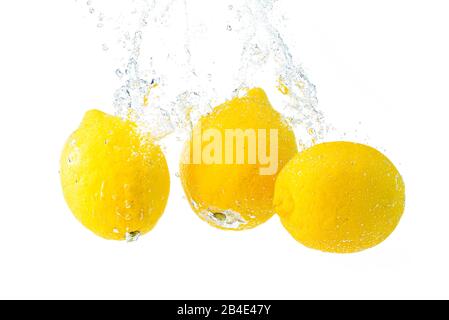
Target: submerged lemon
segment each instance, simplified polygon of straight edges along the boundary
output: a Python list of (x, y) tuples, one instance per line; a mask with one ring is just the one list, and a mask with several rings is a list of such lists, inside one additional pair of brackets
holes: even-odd
[(152, 142), (151, 138), (138, 133), (136, 126), (132, 123), (96, 110), (92, 110), (86, 113), (79, 129), (73, 133), (66, 143), (61, 159), (61, 182), (65, 198), (72, 212), (81, 223), (96, 234), (106, 239), (119, 240), (129, 239), (148, 232), (153, 228), (164, 211), (167, 201), (170, 183), (168, 169), (165, 158), (160, 148)]
[(393, 164), (379, 151), (364, 145), (346, 142), (335, 142), (319, 144), (299, 154), (288, 163), (279, 175), (276, 183), (274, 204), (284, 226), (296, 240), (309, 247), (327, 252), (340, 253), (352, 253), (373, 247), (385, 240), (394, 230), (398, 224), (403, 213), (405, 204), (405, 187), (401, 176)]
[(294, 133), (278, 112), (273, 109), (263, 89), (251, 89), (242, 97), (233, 99), (217, 107), (209, 114), (200, 119), (193, 131), (191, 139), (186, 145), (180, 167), (181, 180), (188, 199), (194, 211), (205, 221), (218, 228), (229, 230), (239, 230), (252, 228), (265, 222), (274, 214), (273, 205), (274, 183), (279, 170), (296, 154), (297, 148)]

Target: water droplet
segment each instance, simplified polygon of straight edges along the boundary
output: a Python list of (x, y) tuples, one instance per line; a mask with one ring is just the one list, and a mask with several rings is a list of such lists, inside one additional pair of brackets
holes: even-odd
[(122, 78), (124, 74), (123, 73), (120, 69), (117, 69), (115, 73), (116, 73), (116, 75), (120, 78)]

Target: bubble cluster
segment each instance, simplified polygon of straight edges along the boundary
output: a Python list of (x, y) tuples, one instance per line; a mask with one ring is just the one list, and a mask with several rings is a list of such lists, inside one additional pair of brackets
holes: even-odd
[(134, 120), (145, 130), (150, 131), (156, 138), (161, 139), (174, 133), (180, 137), (186, 137), (194, 124), (201, 116), (209, 112), (217, 105), (253, 87), (262, 87), (267, 93), (273, 105), (294, 128), (300, 147), (306, 147), (322, 140), (328, 129), (322, 114), (318, 109), (315, 86), (308, 79), (299, 63), (295, 60), (279, 32), (274, 26), (272, 10), (277, 0), (228, 0), (224, 1), (174, 0), (169, 1), (139, 0), (113, 2), (105, 0), (88, 0), (88, 11), (97, 17), (97, 23), (111, 40), (103, 44), (103, 50), (118, 56), (120, 61), (116, 71), (117, 77), (121, 84), (114, 94), (114, 106), (117, 115)]

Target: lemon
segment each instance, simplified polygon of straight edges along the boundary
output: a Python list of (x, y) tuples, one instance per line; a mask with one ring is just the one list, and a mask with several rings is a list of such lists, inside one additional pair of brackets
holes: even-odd
[(276, 182), (274, 204), (284, 226), (296, 240), (309, 247), (327, 252), (338, 253), (349, 253), (361, 251), (375, 246), (384, 241), (394, 230), (398, 224), (403, 213), (405, 204), (405, 187), (401, 176), (391, 161), (378, 151), (368, 146), (346, 142), (331, 142), (317, 145), (297, 155), (283, 169)]
[(273, 109), (263, 89), (255, 88), (248, 91), (245, 96), (232, 99), (217, 107), (210, 113), (201, 118), (193, 130), (191, 139), (186, 143), (180, 167), (180, 175), (186, 195), (194, 211), (205, 221), (218, 228), (228, 230), (240, 230), (253, 228), (263, 223), (274, 215), (273, 200), (275, 179), (279, 171), (298, 151), (293, 131), (278, 112)]
[(132, 239), (151, 230), (162, 215), (166, 205), (169, 192), (170, 183), (168, 169), (165, 158), (160, 148), (152, 141), (151, 137), (142, 135), (138, 132), (135, 124), (96, 110), (87, 112), (78, 130), (74, 132), (68, 140), (63, 151), (60, 164), (61, 182), (66, 202), (77, 219), (86, 227), (101, 237), (112, 240)]

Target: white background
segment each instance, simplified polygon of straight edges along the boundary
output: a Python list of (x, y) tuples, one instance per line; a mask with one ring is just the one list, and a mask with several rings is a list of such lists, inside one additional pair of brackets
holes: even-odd
[[(398, 166), (407, 184), (407, 208), (400, 226), (388, 240), (376, 248), (355, 255), (333, 255), (307, 249), (294, 241), (282, 227), (277, 217), (255, 230), (239, 233), (225, 232), (209, 227), (194, 215), (183, 198), (178, 180), (173, 177), (170, 201), (165, 214), (155, 229), (135, 244), (106, 241), (96, 237), (78, 223), (66, 207), (60, 189), (58, 171), (59, 156), (66, 138), (78, 125), (84, 112), (93, 107), (111, 112), (114, 66), (101, 49), (101, 36), (95, 32), (94, 22), (85, 19), (73, 1), (16, 0), (0, 2), (0, 259), (0, 298), (91, 298), (200, 299), (401, 298), (449, 298), (449, 251), (448, 168), (449, 46), (449, 2), (442, 0), (314, 1), (280, 0), (287, 8), (285, 38), (295, 55), (300, 58), (313, 82), (317, 85), (321, 108), (335, 127), (350, 131), (355, 128), (375, 146), (381, 147)], [(172, 158), (172, 174), (177, 171)]]

